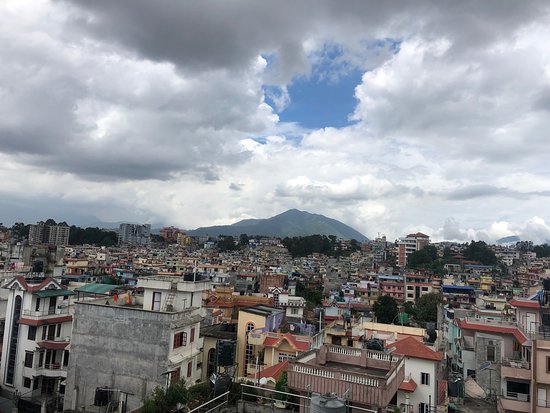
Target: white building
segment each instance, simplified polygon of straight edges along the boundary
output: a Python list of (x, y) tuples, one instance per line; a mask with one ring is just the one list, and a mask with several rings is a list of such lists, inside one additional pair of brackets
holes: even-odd
[(429, 244), (430, 241), (428, 236), (422, 233), (418, 232), (419, 233), (409, 234), (405, 237), (400, 238), (398, 242), (398, 250), (397, 265), (400, 267), (405, 267), (407, 263), (407, 257), (414, 252), (420, 250)]
[(444, 400), (438, 400), (438, 376), (439, 366), (443, 358), (443, 354), (432, 350), (417, 339), (412, 337), (408, 337), (392, 344), (395, 349), (393, 353), (405, 356), (405, 378), (399, 388), (397, 395), (397, 404), (406, 408), (405, 412), (431, 413)]
[(120, 224), (118, 236), (118, 244), (126, 244), (148, 245), (150, 242), (151, 228), (151, 224), (132, 224), (124, 223)]
[(51, 278), (27, 278), (19, 276), (8, 282), (4, 288), (9, 289), (6, 317), (6, 325), (3, 342), (3, 355), (0, 366), (2, 385), (6, 388), (19, 393), (22, 398), (36, 400), (39, 405), (43, 401), (54, 399), (64, 393), (69, 359), (69, 351), (72, 328), (72, 317), (69, 304), (69, 296), (75, 294)]

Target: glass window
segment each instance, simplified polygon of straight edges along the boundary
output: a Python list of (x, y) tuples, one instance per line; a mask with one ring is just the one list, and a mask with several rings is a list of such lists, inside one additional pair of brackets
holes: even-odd
[(159, 292), (153, 292), (153, 296), (152, 309), (154, 311), (160, 311), (161, 299), (161, 293)]
[(422, 372), (421, 375), (421, 384), (425, 385), (429, 385), (430, 383), (430, 377), (429, 373), (426, 373)]
[(27, 351), (26, 350), (25, 355), (24, 366), (32, 368), (33, 366), (33, 352)]
[(28, 340), (30, 340), (34, 341), (36, 338), (37, 327), (35, 326), (29, 326), (28, 329)]

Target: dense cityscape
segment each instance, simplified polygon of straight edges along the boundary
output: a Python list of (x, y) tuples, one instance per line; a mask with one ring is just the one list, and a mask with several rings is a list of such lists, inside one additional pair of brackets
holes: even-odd
[[(0, 228), (0, 270), (3, 286), (0, 300), (3, 340), (0, 370), (4, 399), (16, 403), (20, 411), (161, 411), (225, 408), (256, 409), (269, 406), (297, 410), (317, 401), (312, 393), (361, 411), (439, 412), (470, 408), (530, 410), (540, 405), (550, 354), (550, 247), (523, 241), (505, 244), (431, 242), (429, 235), (417, 232), (389, 241), (384, 235), (365, 242), (316, 234), (281, 238), (248, 234), (233, 236), (191, 236), (177, 227), (163, 227), (154, 235), (149, 224), (120, 224), (118, 229), (80, 228), (51, 220)], [(87, 236), (99, 241), (75, 245), (70, 235)]]

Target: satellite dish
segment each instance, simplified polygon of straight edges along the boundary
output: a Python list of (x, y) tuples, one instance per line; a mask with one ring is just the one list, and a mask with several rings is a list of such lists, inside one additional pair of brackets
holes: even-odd
[(259, 380), (259, 384), (262, 385), (263, 385), (267, 384), (268, 380), (264, 377), (263, 377)]

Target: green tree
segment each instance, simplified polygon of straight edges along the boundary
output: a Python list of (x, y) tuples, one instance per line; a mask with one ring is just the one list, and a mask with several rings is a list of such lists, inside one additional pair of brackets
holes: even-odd
[(154, 389), (150, 397), (145, 400), (142, 408), (141, 409), (141, 413), (163, 413), (178, 409), (187, 404), (189, 400), (188, 390), (186, 389), (184, 380), (178, 380), (171, 384), (167, 389), (163, 389), (162, 387), (158, 386)]
[(23, 222), (17, 222), (13, 224), (13, 225), (10, 229), (10, 231), (15, 240), (22, 240), (28, 238), (29, 233), (30, 225), (22, 223)]
[(463, 252), (464, 257), (469, 260), (478, 261), (485, 265), (496, 265), (497, 261), (496, 256), (494, 252), (485, 242), (481, 241), (471, 241), (470, 245), (467, 245)]
[(410, 254), (407, 258), (407, 266), (410, 268), (431, 268), (432, 265), (438, 258), (437, 248), (432, 245), (428, 245), (423, 248)]
[(416, 309), (414, 304), (410, 302), (405, 302), (404, 307), (404, 311), (411, 316), (416, 317)]
[(430, 322), (437, 322), (438, 308), (439, 304), (442, 303), (442, 295), (438, 293), (429, 293), (422, 296), (417, 300), (416, 307), (416, 318), (419, 322), (423, 323)]
[(550, 257), (550, 247), (548, 244), (544, 244), (542, 245), (537, 245), (533, 247), (533, 250), (536, 254), (538, 259), (539, 258)]
[(239, 239), (239, 247), (242, 248), (248, 247), (249, 243), (249, 238), (247, 234), (240, 234)]
[(234, 237), (232, 236), (222, 236), (220, 240), (219, 242), (218, 240), (217, 246), (220, 252), (231, 251), (235, 250), (237, 249), (237, 245), (235, 243)]
[(394, 298), (387, 295), (379, 296), (373, 306), (373, 310), (376, 316), (377, 322), (386, 324), (390, 324), (394, 321), (397, 316), (398, 312), (398, 308), (397, 303)]

